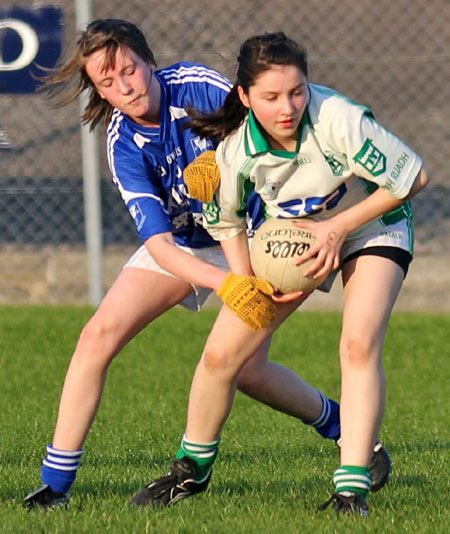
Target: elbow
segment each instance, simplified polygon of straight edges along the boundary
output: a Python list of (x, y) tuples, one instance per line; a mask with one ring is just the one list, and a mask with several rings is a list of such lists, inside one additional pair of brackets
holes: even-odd
[(425, 169), (422, 167), (417, 177), (416, 178), (414, 186), (417, 182), (417, 187), (418, 191), (417, 192), (421, 190), (425, 187), (426, 187), (430, 180), (429, 176)]
[(420, 173), (422, 185), (421, 188), (422, 189), (426, 186), (427, 186), (430, 181), (430, 178), (428, 174), (422, 166), (422, 168)]
[(425, 169), (422, 167), (418, 174), (408, 195), (403, 200), (405, 201), (410, 199), (418, 193), (427, 186), (430, 181), (429, 176)]
[(154, 235), (147, 239), (144, 244), (150, 254), (156, 262), (161, 268), (166, 268), (165, 266), (167, 259), (170, 255), (172, 250), (175, 245), (172, 234), (168, 232)]

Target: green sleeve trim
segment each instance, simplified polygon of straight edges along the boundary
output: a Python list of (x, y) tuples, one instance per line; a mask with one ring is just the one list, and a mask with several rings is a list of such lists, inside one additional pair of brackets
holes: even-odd
[[(394, 224), (404, 219), (411, 221), (412, 219), (412, 210), (411, 203), (408, 201), (403, 204), (397, 208), (379, 217), (379, 219), (383, 225), (387, 225)], [(369, 196), (371, 194), (380, 187), (378, 185), (363, 178), (359, 178)]]
[(386, 225), (394, 224), (404, 219), (411, 220), (412, 218), (412, 210), (411, 205), (409, 201), (408, 201), (403, 204), (397, 208), (387, 213), (380, 217), (381, 221)]
[(254, 190), (255, 185), (250, 179), (251, 171), (257, 162), (257, 158), (247, 158), (239, 171), (238, 176), (238, 187), (237, 192), (238, 196), (237, 203), (238, 209), (237, 207), (236, 215), (241, 218), (245, 218), (247, 213), (247, 202), (250, 195)]

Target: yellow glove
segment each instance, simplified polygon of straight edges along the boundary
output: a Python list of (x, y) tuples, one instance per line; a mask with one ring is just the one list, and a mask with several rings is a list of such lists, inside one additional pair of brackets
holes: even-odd
[(216, 191), (220, 182), (220, 172), (215, 160), (215, 151), (210, 150), (203, 153), (187, 166), (184, 171), (184, 180), (187, 186), (190, 196), (203, 202), (208, 203), (212, 202)]
[(275, 291), (269, 282), (254, 276), (242, 276), (229, 273), (217, 294), (232, 311), (254, 331), (268, 327), (275, 316), (276, 308), (270, 297)]

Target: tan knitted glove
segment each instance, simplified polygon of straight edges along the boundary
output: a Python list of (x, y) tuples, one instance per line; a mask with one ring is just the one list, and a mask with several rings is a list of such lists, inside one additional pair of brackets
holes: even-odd
[(202, 153), (192, 162), (186, 167), (183, 174), (190, 196), (203, 202), (208, 203), (212, 202), (216, 191), (220, 183), (220, 172), (215, 160), (215, 151), (210, 150)]
[(269, 282), (254, 276), (242, 276), (229, 273), (217, 294), (232, 311), (254, 331), (256, 331), (269, 326), (275, 316), (276, 308), (270, 297), (275, 291)]

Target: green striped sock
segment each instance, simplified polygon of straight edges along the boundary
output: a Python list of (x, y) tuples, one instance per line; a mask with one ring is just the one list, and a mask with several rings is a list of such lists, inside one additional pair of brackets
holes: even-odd
[(340, 466), (334, 473), (333, 477), (336, 493), (347, 491), (355, 492), (360, 494), (365, 498), (370, 490), (371, 484), (371, 478), (368, 467), (352, 466)]
[(183, 436), (180, 447), (175, 457), (179, 459), (186, 456), (194, 460), (197, 464), (196, 475), (196, 480), (199, 481), (204, 479), (208, 474), (218, 454), (218, 450), (220, 439), (211, 443), (203, 444), (194, 443), (187, 440), (185, 436)]

